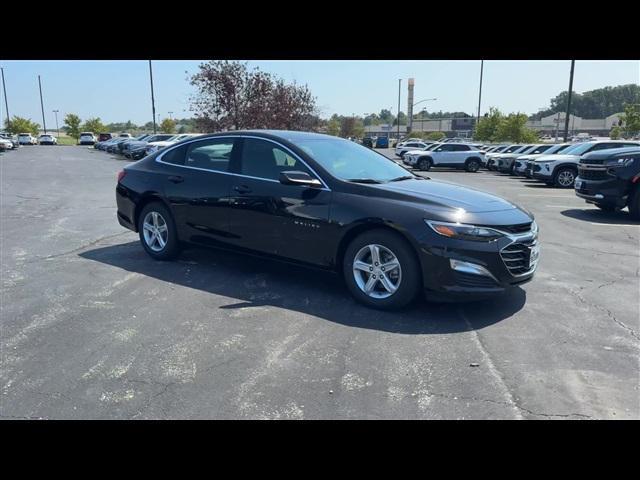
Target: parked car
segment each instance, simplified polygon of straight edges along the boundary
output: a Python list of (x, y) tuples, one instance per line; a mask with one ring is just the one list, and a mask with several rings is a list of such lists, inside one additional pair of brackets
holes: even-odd
[(48, 134), (43, 134), (38, 137), (38, 143), (41, 145), (57, 145), (57, 139), (55, 136)]
[(410, 150), (406, 152), (402, 158), (402, 162), (406, 165), (413, 168), (417, 167), (417, 162), (421, 153), (431, 151), (444, 144), (440, 143), (434, 143), (429, 145), (423, 150), (420, 149), (416, 150)]
[(142, 134), (134, 138), (122, 137), (119, 138), (125, 138), (123, 142), (119, 142), (117, 145), (117, 153), (119, 153), (126, 156), (126, 155), (132, 148), (134, 149), (139, 148), (140, 143), (145, 141), (153, 136), (153, 134)]
[(29, 133), (20, 133), (18, 136), (18, 141), (20, 145), (36, 145), (38, 140)]
[(377, 137), (375, 145), (375, 148), (389, 148), (389, 138), (387, 137)]
[(640, 220), (640, 147), (631, 147), (598, 151), (586, 154), (580, 159), (578, 167), (578, 176), (575, 182), (575, 192), (577, 196), (605, 211), (614, 211), (628, 207), (631, 217), (635, 220)]
[(118, 137), (125, 138), (133, 138), (131, 134), (126, 132), (120, 132), (122, 133), (118, 134)]
[(516, 159), (517, 159), (524, 155), (532, 154), (542, 154), (552, 146), (549, 144), (530, 145), (529, 148), (520, 151), (520, 153), (513, 153), (499, 154), (493, 158), (495, 158), (495, 167), (497, 171), (504, 173), (509, 173), (513, 174)]
[(412, 150), (423, 150), (427, 148), (430, 144), (428, 144), (422, 141), (407, 141), (409, 142), (399, 144), (395, 150), (395, 155), (402, 158), (407, 151)]
[(100, 133), (97, 140), (98, 142), (102, 142), (104, 141), (109, 140), (113, 137), (111, 133)]
[(573, 188), (575, 180), (578, 175), (578, 165), (581, 156), (594, 151), (605, 150), (624, 147), (631, 147), (640, 145), (640, 142), (618, 141), (598, 141), (596, 142), (581, 142), (562, 153), (555, 155), (544, 155), (540, 157), (533, 162), (532, 173), (533, 178), (544, 182), (548, 185), (552, 185), (561, 188)]
[(0, 137), (0, 151), (8, 151), (13, 149), (13, 144), (10, 140), (3, 137)]
[(115, 137), (108, 140), (97, 142), (94, 144), (94, 148), (100, 150), (106, 150), (107, 146), (119, 139), (118, 137)]
[[(187, 139), (197, 137), (203, 134), (179, 134), (172, 137), (166, 140), (148, 142), (145, 148), (145, 155), (153, 153), (161, 149)], [(351, 141), (355, 141), (355, 139), (351, 139)]]
[(109, 141), (106, 146), (105, 150), (109, 153), (115, 153), (113, 154), (119, 153), (118, 145), (121, 143), (129, 140), (129, 137), (117, 137), (113, 142)]
[(535, 160), (543, 155), (554, 155), (563, 152), (573, 145), (569, 143), (559, 144), (550, 145), (550, 148), (544, 152), (539, 154), (527, 154), (520, 156), (515, 159), (513, 173), (514, 175), (527, 176), (528, 165), (533, 163)]
[(11, 143), (11, 147), (8, 149), (16, 149), (18, 148), (20, 144), (18, 140), (18, 137), (9, 133), (4, 132), (0, 134), (0, 138), (1, 138)]
[(531, 146), (529, 145), (515, 144), (517, 145), (511, 145), (506, 148), (503, 152), (499, 153), (494, 153), (487, 155), (487, 159), (485, 163), (487, 169), (492, 171), (496, 170), (496, 164), (495, 166), (496, 159), (499, 155), (513, 153), (520, 153)]
[(96, 138), (93, 132), (81, 132), (80, 134), (79, 141), (79, 145), (94, 145), (96, 142)]
[(375, 151), (337, 137), (303, 132), (279, 131), (233, 131), (204, 136), (178, 143), (125, 167), (119, 174), (116, 188), (117, 218), (121, 225), (138, 233), (142, 248), (155, 260), (168, 260), (177, 256), (182, 242), (254, 253), (340, 272), (352, 296), (369, 307), (393, 310), (408, 304), (423, 290), (430, 299), (473, 299), (499, 293), (533, 279), (539, 258), (538, 229), (531, 213), (504, 199), (481, 191), (417, 176)]
[(373, 141), (372, 137), (364, 137), (362, 141), (362, 145), (369, 148), (373, 148)]
[(451, 142), (438, 145), (437, 147), (427, 151), (419, 151), (411, 152), (411, 162), (419, 169), (423, 171), (427, 171), (434, 167), (449, 167), (463, 169), (469, 172), (476, 172), (480, 169), (485, 153), (466, 143), (454, 143)]
[(145, 148), (151, 142), (165, 141), (175, 136), (176, 135), (170, 134), (156, 134), (152, 135), (147, 135), (142, 138), (129, 141), (122, 145), (120, 153), (124, 154), (140, 148)]

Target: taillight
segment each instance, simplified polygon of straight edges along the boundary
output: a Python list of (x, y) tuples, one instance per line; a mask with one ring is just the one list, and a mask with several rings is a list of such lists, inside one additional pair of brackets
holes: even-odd
[(121, 170), (117, 175), (117, 182), (120, 183), (125, 176), (126, 175), (126, 171), (125, 170)]

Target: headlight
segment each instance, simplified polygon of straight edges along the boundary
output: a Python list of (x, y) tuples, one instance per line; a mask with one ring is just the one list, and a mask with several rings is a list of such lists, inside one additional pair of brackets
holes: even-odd
[(605, 163), (606, 166), (611, 167), (626, 167), (634, 163), (635, 158), (621, 158), (619, 159), (613, 160)]
[(505, 234), (497, 230), (490, 228), (478, 226), (455, 223), (440, 222), (424, 220), (428, 226), (440, 235), (455, 239), (477, 241), (492, 241), (505, 236)]

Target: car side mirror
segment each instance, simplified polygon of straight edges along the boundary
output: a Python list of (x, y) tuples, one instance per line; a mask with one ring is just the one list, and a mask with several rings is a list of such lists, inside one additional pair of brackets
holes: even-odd
[(300, 171), (281, 171), (279, 177), (280, 184), (291, 185), (305, 186), (313, 188), (318, 188), (322, 186), (322, 183), (318, 179), (311, 177), (308, 173)]

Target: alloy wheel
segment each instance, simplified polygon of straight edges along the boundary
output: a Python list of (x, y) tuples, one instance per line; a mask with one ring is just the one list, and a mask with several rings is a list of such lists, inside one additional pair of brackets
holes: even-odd
[(387, 298), (394, 294), (400, 286), (402, 279), (402, 271), (400, 263), (395, 254), (390, 250), (382, 245), (374, 244), (369, 244), (360, 249), (354, 258), (353, 267), (353, 273), (355, 281), (360, 290), (370, 297), (377, 299), (382, 299)]
[(161, 252), (165, 247), (168, 240), (168, 228), (167, 223), (160, 213), (153, 211), (149, 211), (145, 217), (143, 223), (143, 233), (146, 245), (155, 252)]

